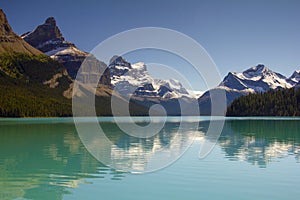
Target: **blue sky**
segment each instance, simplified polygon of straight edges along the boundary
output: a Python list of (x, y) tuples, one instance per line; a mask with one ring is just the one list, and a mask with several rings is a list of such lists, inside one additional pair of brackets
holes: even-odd
[[(115, 34), (133, 28), (149, 26), (169, 28), (183, 33), (193, 38), (205, 48), (217, 65), (223, 77), (230, 71), (242, 71), (261, 62), (273, 69), (289, 77), (295, 69), (300, 69), (300, 0), (277, 0), (261, 1), (223, 0), (192, 1), (186, 0), (179, 1), (139, 0), (134, 1), (126, 0), (74, 1), (68, 0), (63, 1), (55, 0), (51, 1), (15, 0), (1, 0), (0, 6), (6, 13), (9, 21), (15, 32), (19, 34), (32, 30), (39, 24), (43, 23), (47, 17), (54, 16), (65, 38), (69, 41), (73, 42), (82, 50), (89, 51), (102, 41)], [(131, 62), (147, 60), (147, 58), (129, 57)]]

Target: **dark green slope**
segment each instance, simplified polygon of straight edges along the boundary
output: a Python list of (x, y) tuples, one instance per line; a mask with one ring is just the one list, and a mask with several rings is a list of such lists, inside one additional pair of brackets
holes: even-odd
[[(32, 55), (20, 53), (13, 54), (0, 54), (0, 117), (34, 117), (41, 116), (45, 117), (56, 116), (71, 116), (71, 101), (63, 96), (63, 92), (68, 89), (71, 82), (67, 75), (63, 75), (64, 69), (62, 65), (44, 55)], [(51, 79), (56, 74), (62, 74), (62, 76), (55, 81), (59, 84), (55, 88), (51, 88), (46, 84), (42, 84), (46, 81)]]
[(259, 94), (251, 94), (247, 96), (243, 96), (233, 101), (233, 103), (228, 107), (227, 112), (227, 116), (300, 116), (300, 90), (295, 88), (289, 89), (281, 89), (276, 91), (272, 90), (265, 93)]
[(0, 117), (32, 117), (41, 116), (45, 117), (52, 116), (71, 116), (71, 100), (65, 98), (63, 94), (65, 90), (68, 90), (72, 81), (65, 72), (65, 68), (61, 65), (30, 45), (17, 35), (13, 31), (8, 22), (5, 14), (1, 8), (0, 11)]
[[(58, 62), (44, 55), (34, 55), (19, 53), (13, 54), (0, 54), (0, 117), (55, 117), (72, 116), (72, 102), (71, 97), (67, 98), (63, 95), (65, 91), (70, 90), (70, 85), (72, 81), (65, 73), (65, 68)], [(95, 99), (96, 111), (98, 116), (112, 116), (111, 103), (112, 89), (104, 85), (100, 88)], [(130, 105), (130, 111), (131, 115), (147, 115), (148, 111), (145, 107), (132, 103)], [(54, 80), (58, 83), (52, 88), (44, 82), (47, 81), (59, 73), (62, 76)], [(117, 97), (122, 105), (124, 104), (125, 100), (120, 97)], [(94, 95), (85, 90), (81, 91), (87, 95)], [(84, 104), (80, 109), (84, 110)]]

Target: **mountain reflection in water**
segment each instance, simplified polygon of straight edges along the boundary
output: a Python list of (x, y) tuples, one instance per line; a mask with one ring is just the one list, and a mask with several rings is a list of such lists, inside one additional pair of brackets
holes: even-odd
[[(86, 150), (78, 136), (74, 125), (71, 120), (67, 122), (58, 120), (54, 122), (45, 120), (37, 123), (13, 121), (0, 121), (0, 194), (0, 200), (6, 200), (19, 198), (28, 199), (62, 200), (65, 194), (70, 194), (70, 188), (77, 188), (81, 184), (92, 184), (96, 181), (122, 181), (130, 174), (109, 168), (98, 161)], [(265, 169), (272, 162), (277, 162), (286, 157), (293, 157), (296, 162), (300, 162), (300, 124), (298, 120), (243, 120), (227, 119), (222, 134), (218, 141), (217, 147), (224, 153), (224, 160), (219, 162), (236, 161), (246, 162)], [(150, 138), (135, 138), (128, 135), (119, 130), (116, 124), (109, 122), (102, 123), (102, 128), (106, 130), (107, 136), (112, 142), (110, 154), (116, 165), (135, 167), (143, 170), (147, 165), (151, 156), (163, 149), (171, 151), (182, 151), (194, 138), (201, 143), (209, 124), (208, 120), (199, 122), (199, 129), (196, 133), (178, 134), (179, 122), (166, 122), (164, 129), (158, 134)], [(147, 155), (142, 157), (139, 155)]]

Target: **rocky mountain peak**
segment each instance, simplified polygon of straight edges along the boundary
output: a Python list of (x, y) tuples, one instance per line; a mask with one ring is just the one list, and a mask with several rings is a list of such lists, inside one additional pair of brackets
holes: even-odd
[(265, 70), (270, 70), (263, 64), (258, 64), (258, 65), (251, 68), (262, 71)]
[(46, 19), (45, 24), (52, 26), (56, 26), (56, 21), (54, 17), (50, 17)]
[(289, 79), (279, 73), (273, 71), (269, 69), (263, 64), (259, 64), (246, 70), (243, 72), (229, 72), (228, 74), (218, 86), (206, 92), (199, 98), (199, 102), (200, 108), (205, 114), (210, 113), (210, 109), (206, 109), (210, 106), (210, 92), (215, 93), (222, 91), (226, 93), (227, 106), (233, 102), (233, 100), (241, 96), (247, 95), (250, 93), (259, 93), (266, 92), (270, 90), (274, 90), (282, 88), (289, 88), (296, 87), (300, 80), (300, 71), (296, 71)]
[(259, 65), (250, 68), (243, 72), (243, 75), (249, 78), (251, 77), (255, 77), (260, 75), (265, 74), (269, 72), (271, 72), (266, 66), (262, 64), (257, 64)]
[(13, 34), (12, 28), (10, 26), (7, 19), (5, 14), (1, 8), (0, 11), (0, 35), (9, 35)]
[(61, 32), (56, 23), (56, 21), (54, 17), (50, 17), (48, 18), (47, 18), (44, 24), (38, 26), (34, 31), (26, 33), (20, 36), (24, 39), (24, 40), (33, 46), (45, 53), (54, 49), (58, 47), (73, 46), (75, 46), (73, 44), (66, 42)]
[(298, 71), (295, 71), (289, 79), (292, 81), (297, 83), (300, 82), (300, 70), (296, 70)]
[(300, 77), (300, 70), (298, 70), (294, 71), (294, 72), (291, 77), (291, 78), (294, 77)]
[(114, 56), (110, 59), (109, 66), (113, 67), (116, 66), (121, 66), (129, 68), (133, 68), (131, 67), (131, 63), (130, 63), (124, 58), (120, 56), (114, 55), (116, 56)]

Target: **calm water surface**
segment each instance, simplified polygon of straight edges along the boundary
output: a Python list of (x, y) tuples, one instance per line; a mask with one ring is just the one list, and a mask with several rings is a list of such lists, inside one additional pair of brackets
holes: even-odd
[[(221, 136), (214, 150), (204, 159), (198, 159), (199, 150), (209, 123), (199, 117), (199, 130), (195, 134), (194, 142), (178, 161), (166, 168), (152, 173), (137, 175), (114, 170), (107, 167), (95, 159), (85, 148), (81, 142), (71, 119), (0, 119), (0, 200), (23, 199), (43, 199), (47, 200), (78, 199), (105, 199), (109, 200), (120, 199), (136, 200), (151, 199), (168, 200), (191, 199), (238, 199), (298, 199), (300, 195), (300, 119), (286, 118), (255, 118), (241, 119), (235, 118), (227, 119)], [(172, 150), (191, 137), (189, 134), (178, 139), (175, 134), (179, 126), (178, 120), (170, 120), (159, 134), (147, 139), (136, 139), (122, 133), (110, 118), (102, 118), (101, 123), (113, 144), (111, 148), (111, 156), (121, 165), (125, 164), (142, 168), (147, 165), (147, 161), (136, 157), (137, 152), (150, 153), (163, 148)]]

